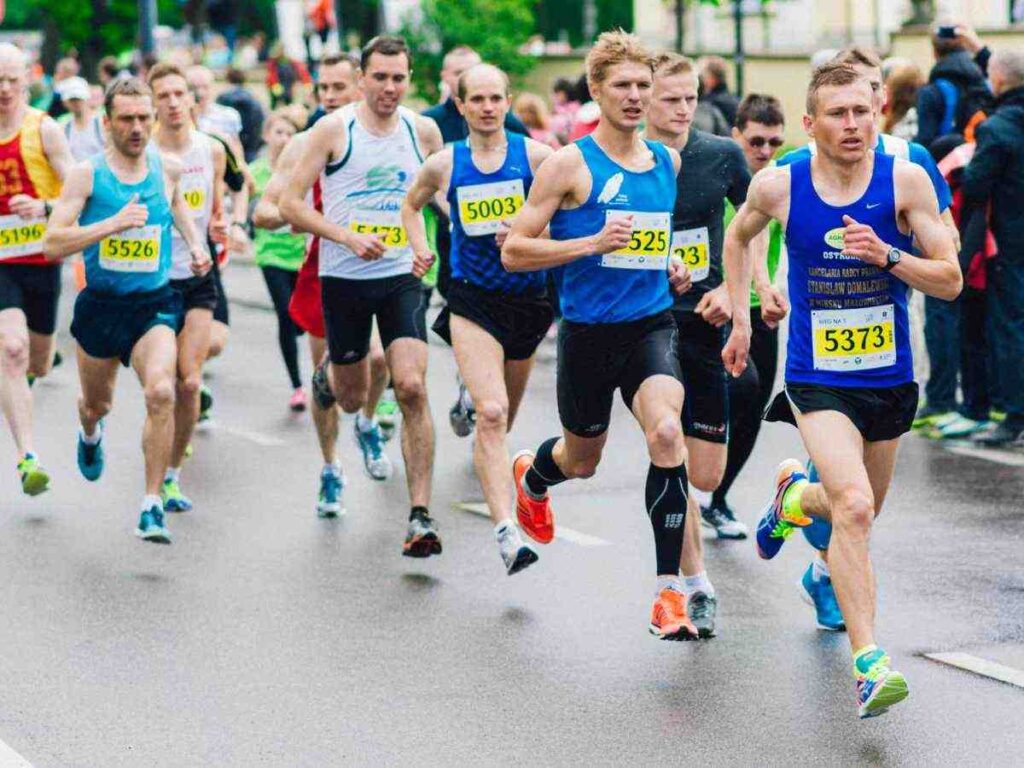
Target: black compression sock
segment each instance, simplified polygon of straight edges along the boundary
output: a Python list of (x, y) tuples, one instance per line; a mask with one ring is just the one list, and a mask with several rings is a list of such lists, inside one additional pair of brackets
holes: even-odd
[(559, 468), (553, 457), (552, 451), (559, 438), (553, 437), (541, 444), (537, 451), (531, 468), (525, 473), (524, 480), (528, 490), (539, 498), (545, 495), (549, 487), (563, 482), (567, 479)]
[(413, 506), (409, 516), (409, 520), (411, 520), (415, 517), (425, 517), (429, 518), (429, 512), (427, 507), (423, 506)]
[(658, 575), (674, 575), (678, 573), (683, 541), (684, 526), (687, 506), (687, 475), (685, 465), (672, 468), (660, 468), (651, 463), (646, 484), (646, 506), (654, 533)]

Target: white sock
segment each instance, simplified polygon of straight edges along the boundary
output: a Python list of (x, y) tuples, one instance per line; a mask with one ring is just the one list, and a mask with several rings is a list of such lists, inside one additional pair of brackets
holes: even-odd
[(162, 510), (162, 502), (159, 496), (155, 495), (145, 495), (142, 501), (141, 511), (148, 511), (154, 506), (160, 507)]
[(516, 527), (515, 526), (511, 519), (505, 519), (497, 524), (494, 529), (494, 534), (496, 538), (500, 537), (506, 533), (508, 529)]
[(357, 429), (361, 432), (367, 432), (373, 430), (376, 425), (377, 427), (377, 422), (376, 415), (368, 420), (362, 412), (358, 412), (356, 416), (356, 423)]
[(692, 576), (684, 576), (683, 581), (683, 588), (686, 594), (688, 595), (698, 591), (703, 592), (709, 596), (713, 596), (715, 594), (713, 586), (707, 576), (706, 571), (704, 571)]
[(690, 495), (697, 503), (699, 507), (710, 507), (712, 495), (710, 492), (700, 490), (689, 484), (689, 491)]
[(181, 467), (169, 467), (165, 474), (165, 482), (168, 481), (178, 482), (180, 478)]
[(340, 466), (340, 462), (336, 460), (331, 463), (325, 463), (323, 467), (322, 472), (330, 472), (334, 474), (341, 475)]
[(827, 563), (819, 556), (815, 557), (812, 563), (812, 577), (815, 582), (830, 577), (830, 572)]
[(103, 429), (101, 421), (95, 424), (93, 434), (86, 434), (80, 426), (79, 432), (84, 442), (89, 445), (97, 445), (101, 440), (103, 436)]
[(660, 594), (665, 588), (670, 588), (683, 594), (683, 590), (678, 575), (659, 575), (657, 578), (656, 595)]

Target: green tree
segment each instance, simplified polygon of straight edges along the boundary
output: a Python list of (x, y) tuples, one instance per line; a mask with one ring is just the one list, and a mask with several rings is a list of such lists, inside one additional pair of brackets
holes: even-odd
[(514, 80), (534, 67), (534, 58), (520, 54), (519, 49), (535, 31), (533, 0), (423, 0), (421, 21), (416, 26), (406, 22), (403, 32), (414, 51), (413, 83), (419, 96), (429, 101), (436, 100), (443, 53), (457, 45), (468, 45), (477, 51), (484, 60), (501, 68)]

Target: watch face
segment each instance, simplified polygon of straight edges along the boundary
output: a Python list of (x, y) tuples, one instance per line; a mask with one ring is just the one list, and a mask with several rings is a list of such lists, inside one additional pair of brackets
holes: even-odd
[(888, 260), (890, 264), (897, 264), (901, 259), (901, 252), (897, 249), (891, 249), (888, 255)]

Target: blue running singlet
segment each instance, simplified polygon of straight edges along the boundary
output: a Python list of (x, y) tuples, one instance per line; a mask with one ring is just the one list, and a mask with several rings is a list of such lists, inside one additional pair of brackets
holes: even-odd
[(839, 208), (822, 201), (813, 186), (810, 157), (791, 164), (790, 214), (785, 235), (789, 254), (789, 292), (792, 305), (787, 354), (785, 382), (856, 388), (885, 388), (909, 383), (914, 379), (908, 326), (907, 285), (880, 268), (842, 254), (845, 213), (860, 223), (870, 225), (881, 240), (911, 256), (912, 238), (898, 231), (893, 174), (896, 158), (876, 152), (870, 184), (859, 200)]
[(491, 173), (483, 173), (475, 166), (467, 139), (454, 143), (451, 177), (447, 197), (450, 206), (452, 229), (452, 243), (450, 253), (452, 277), (457, 280), (463, 280), (485, 290), (515, 294), (538, 294), (544, 292), (546, 271), (510, 273), (502, 267), (500, 252), (495, 237), (501, 221), (513, 218), (522, 207), (534, 178), (528, 159), (525, 137), (506, 131), (507, 145), (505, 160), (499, 169)]
[(554, 270), (563, 316), (569, 321), (587, 324), (628, 322), (652, 316), (672, 306), (667, 274), (667, 262), (671, 240), (671, 218), (676, 196), (676, 175), (669, 151), (659, 142), (644, 141), (656, 159), (653, 168), (644, 172), (635, 172), (622, 167), (609, 158), (589, 134), (576, 142), (592, 177), (592, 186), (587, 201), (576, 209), (558, 209), (551, 220), (550, 231), (552, 240), (565, 240), (594, 235), (600, 231), (609, 217), (633, 215), (633, 237), (627, 247), (612, 253), (585, 256)]
[(146, 148), (147, 176), (139, 184), (122, 183), (113, 172), (102, 153), (91, 158), (93, 169), (93, 188), (78, 221), (84, 226), (115, 216), (137, 194), (139, 203), (148, 207), (147, 225), (111, 235), (84, 250), (84, 259), (87, 285), (93, 290), (120, 295), (151, 291), (167, 285), (172, 255), (171, 237), (172, 217), (170, 205), (165, 191), (162, 164), (158, 150), (151, 146)]

